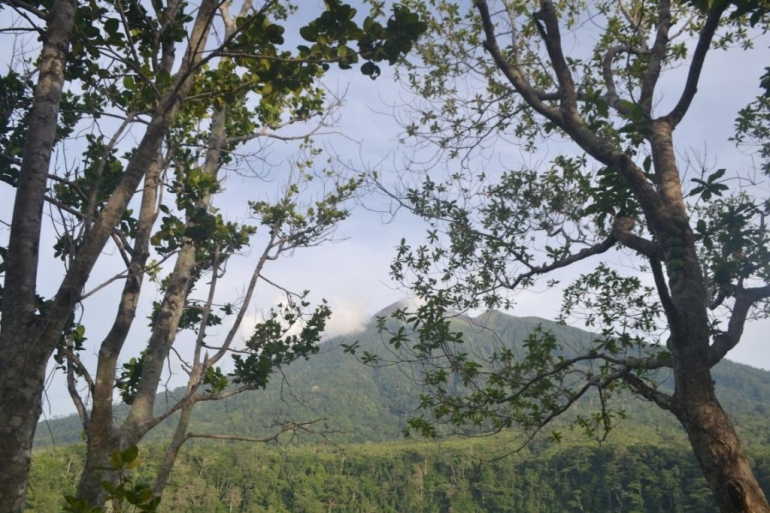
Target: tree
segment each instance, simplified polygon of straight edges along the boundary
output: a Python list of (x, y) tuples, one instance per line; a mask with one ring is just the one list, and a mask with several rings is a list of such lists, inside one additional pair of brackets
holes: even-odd
[[(767, 29), (767, 3), (722, 1), (520, 2), (475, 0), (472, 6), (436, 0), (406, 3), (430, 19), (429, 29), (404, 77), (422, 99), (405, 125), (406, 139), (439, 148), (439, 160), (452, 169), (447, 180), (431, 178), (390, 193), (397, 203), (430, 223), (426, 241), (414, 246), (403, 240), (392, 265), (392, 276), (425, 302), (420, 307), (394, 312), (401, 329), (382, 318), (380, 326), (401, 356), (429, 363), (421, 379), (427, 390), (421, 403), (433, 416), (413, 419), (412, 428), (427, 435), (436, 434), (436, 423), (502, 431), (516, 424), (532, 434), (566, 411), (582, 397), (593, 394), (602, 411), (575, 421), (590, 433), (610, 429), (621, 412), (606, 400), (624, 390), (641, 396), (673, 414), (682, 425), (721, 511), (770, 511), (729, 418), (717, 399), (710, 370), (738, 344), (748, 319), (766, 317), (770, 290), (770, 257), (765, 219), (769, 207), (759, 188), (740, 188), (735, 170), (706, 170), (688, 182), (677, 154), (674, 133), (693, 105), (700, 83), (708, 79), (705, 62), (711, 50), (739, 51)], [(521, 349), (504, 345), (494, 354), (475, 360), (449, 317), (480, 308), (511, 308), (515, 291), (532, 286), (555, 287), (567, 266), (584, 273), (563, 289), (562, 321), (581, 317), (599, 332), (594, 342), (576, 353), (547, 332), (534, 332)], [(561, 155), (534, 170), (510, 165), (497, 177), (476, 167), (474, 156), (512, 139), (519, 141), (525, 155), (553, 142)], [(761, 157), (767, 158), (767, 96), (763, 96), (740, 113), (737, 139), (759, 143)], [(679, 66), (688, 71), (683, 84), (660, 80), (667, 70)], [(665, 371), (673, 375), (673, 394), (656, 386)], [(635, 273), (617, 266), (617, 251), (635, 263)]]
[[(328, 171), (313, 171), (313, 158), (319, 155), (306, 134), (284, 133), (283, 128), (315, 121), (322, 128), (335, 104), (318, 81), (332, 64), (348, 70), (358, 62), (362, 73), (376, 79), (381, 61), (393, 64), (426, 27), (409, 9), (395, 5), (388, 18), (377, 4), (360, 25), (354, 8), (337, 0), (328, 0), (319, 16), (298, 31), (307, 43), (290, 50), (283, 36), (298, 8), (287, 2), (246, 0), (235, 9), (229, 2), (202, 0), (198, 6), (179, 1), (143, 3), (127, 0), (82, 3), (71, 0), (32, 1), (8, 0), (1, 8), (13, 14), (2, 35), (34, 34), (42, 41), (38, 59), (19, 58), (1, 81), (0, 178), (16, 197), (7, 245), (1, 247), (0, 392), (0, 511), (23, 511), (32, 443), (40, 412), (46, 366), (52, 355), (67, 375), (69, 390), (82, 420), (89, 452), (77, 495), (89, 504), (101, 505), (106, 494), (102, 482), (116, 480), (109, 456), (134, 446), (158, 423), (179, 411), (178, 425), (153, 491), (159, 496), (181, 445), (187, 438), (191, 410), (198, 401), (219, 399), (264, 386), (273, 370), (314, 352), (330, 311), (324, 303), (312, 310), (305, 294), (286, 292), (288, 300), (269, 315), (234, 357), (234, 371), (228, 376), (219, 365), (235, 349), (234, 340), (265, 265), (285, 253), (325, 242), (348, 213), (344, 206), (360, 182)], [(283, 190), (273, 197), (269, 191), (249, 204), (252, 219), (246, 223), (228, 222), (213, 204), (227, 173), (247, 174), (254, 156), (249, 141), (270, 138), (304, 140), (306, 155), (282, 173)], [(124, 281), (112, 328), (99, 345), (95, 373), (79, 357), (86, 345), (87, 327), (80, 324), (81, 313), (100, 289), (113, 281)], [(181, 329), (196, 332), (191, 354), (180, 358), (190, 377), (185, 394), (166, 411), (158, 411), (157, 393), (163, 369)], [(262, 247), (248, 288), (238, 304), (217, 304), (215, 291), (228, 260), (252, 242)], [(162, 296), (151, 316), (149, 340), (142, 354), (117, 369), (134, 322), (145, 278), (156, 282)], [(37, 267), (58, 258), (63, 264), (64, 276), (53, 297), (41, 297)], [(107, 248), (118, 254), (125, 269), (102, 285), (88, 280)], [(207, 338), (207, 328), (221, 323), (226, 315), (234, 315), (233, 327), (222, 342)], [(113, 394), (116, 387), (131, 409), (119, 426), (113, 418)], [(44, 207), (47, 203), (56, 244), (45, 249)], [(208, 280), (206, 297), (197, 299), (193, 291)], [(52, 155), (61, 159), (52, 167)]]

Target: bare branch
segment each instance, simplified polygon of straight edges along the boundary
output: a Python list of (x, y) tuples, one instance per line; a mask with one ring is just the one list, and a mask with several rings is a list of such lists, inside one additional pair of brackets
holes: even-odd
[(276, 234), (274, 233), (266, 245), (255, 267), (242, 303), (231, 328), (226, 337), (220, 349), (209, 359), (210, 365), (213, 365), (225, 356), (237, 334), (239, 333), (242, 322), (252, 298), (257, 283), (266, 264), (270, 259), (270, 252), (276, 239)]
[(130, 245), (123, 232), (116, 228), (113, 232), (112, 237), (113, 241), (118, 249), (125, 263), (126, 267), (130, 267), (131, 258), (129, 258), (133, 256), (133, 250)]
[(658, 258), (651, 258), (649, 260), (655, 283), (658, 294), (670, 325), (677, 319), (679, 315), (671, 297), (669, 289), (665, 277), (661, 262)]
[(45, 197), (45, 201), (50, 204), (54, 206), (59, 210), (71, 214), (79, 219), (83, 219), (85, 218), (84, 214), (74, 209), (47, 195)]
[(513, 282), (505, 284), (506, 288), (513, 289), (517, 287), (521, 282), (529, 278), (550, 272), (570, 265), (595, 255), (604, 253), (614, 246), (618, 242), (614, 235), (610, 235), (602, 242), (593, 246), (583, 249), (577, 253), (569, 254), (551, 263), (540, 266), (532, 266), (530, 271), (517, 276)]
[(270, 435), (263, 437), (249, 437), (234, 435), (217, 434), (195, 433), (188, 433), (185, 439), (200, 438), (217, 440), (240, 441), (262, 443), (276, 441), (282, 435), (288, 432), (297, 433), (297, 431), (303, 431), (309, 433), (314, 433), (308, 427), (326, 419), (322, 418), (311, 421), (298, 423), (290, 422), (281, 425), (277, 431)]
[(641, 92), (639, 102), (641, 106), (643, 115), (647, 119), (651, 119), (652, 103), (653, 94), (659, 78), (663, 62), (666, 56), (669, 39), (669, 33), (672, 23), (671, 8), (671, 4), (670, 0), (661, 0), (658, 4), (658, 10), (657, 31), (655, 41), (651, 50), (646, 72), (641, 85)]
[(735, 347), (740, 341), (750, 309), (757, 302), (770, 297), (770, 284), (762, 287), (752, 288), (747, 289), (735, 287), (731, 287), (735, 301), (728, 324), (727, 331), (718, 334), (709, 349), (709, 361), (711, 366), (715, 365), (725, 357), (727, 353)]
[(616, 56), (622, 53), (626, 53), (639, 55), (650, 54), (649, 50), (639, 47), (634, 47), (629, 44), (624, 45), (617, 45), (608, 49), (602, 61), (602, 71), (607, 91), (605, 98), (608, 104), (614, 108), (617, 112), (624, 116), (631, 114), (631, 110), (621, 104), (616, 85), (612, 65)]
[(560, 99), (562, 115), (573, 122), (577, 122), (579, 118), (575, 83), (562, 49), (558, 17), (552, 0), (541, 0), (540, 4), (541, 8), (535, 15), (536, 22), (545, 43), (552, 67), (556, 74), (559, 85)]
[(48, 18), (48, 14), (41, 11), (36, 7), (22, 0), (5, 0), (6, 3), (12, 7), (17, 10), (22, 10), (30, 13), (36, 16), (42, 20), (46, 20)]
[(672, 396), (655, 389), (630, 372), (623, 375), (623, 380), (633, 388), (638, 393), (643, 397), (656, 404), (663, 409), (670, 411), (673, 411), (674, 406)]
[(650, 241), (631, 232), (635, 225), (635, 219), (628, 217), (619, 217), (614, 220), (612, 234), (620, 243), (638, 252), (651, 260), (661, 258), (660, 246), (657, 242)]
[(67, 364), (67, 390), (75, 406), (83, 427), (84, 431), (88, 431), (89, 419), (88, 412), (82, 399), (77, 389), (74, 370), (74, 362), (68, 359)]

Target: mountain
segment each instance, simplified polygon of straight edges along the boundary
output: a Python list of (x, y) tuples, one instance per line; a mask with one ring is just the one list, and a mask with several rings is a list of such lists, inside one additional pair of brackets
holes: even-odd
[[(247, 436), (262, 436), (273, 431), (277, 422), (323, 419), (314, 427), (324, 431), (327, 438), (339, 443), (386, 441), (401, 438), (407, 419), (415, 414), (421, 389), (414, 382), (420, 368), (404, 366), (366, 367), (345, 351), (341, 345), (359, 341), (358, 355), (363, 351), (384, 354), (390, 349), (378, 332), (373, 321), (361, 334), (333, 339), (324, 344), (319, 354), (292, 364), (275, 375), (266, 390), (247, 393), (222, 401), (196, 405), (191, 431), (197, 432), (226, 433)], [(739, 430), (750, 435), (745, 438), (748, 445), (770, 445), (770, 428), (766, 426), (765, 416), (770, 410), (770, 373), (725, 360), (715, 367), (713, 373), (720, 400), (734, 419)], [(566, 349), (583, 347), (595, 337), (588, 332), (535, 317), (516, 317), (491, 310), (475, 318), (457, 318), (453, 326), (464, 333), (464, 350), (481, 358), (491, 355), (502, 344), (520, 352), (524, 339), (539, 326), (553, 333)], [(623, 429), (657, 430), (665, 437), (679, 429), (670, 415), (638, 398), (625, 396), (619, 400), (628, 414)], [(36, 446), (68, 444), (79, 441), (82, 428), (75, 415), (52, 420), (37, 428)], [(152, 432), (148, 441), (170, 438), (171, 423), (166, 422)], [(596, 400), (589, 398), (577, 407), (586, 411), (595, 405)], [(381, 310), (381, 315), (408, 305), (398, 303)], [(658, 376), (663, 388), (670, 387), (670, 380), (663, 374)], [(179, 393), (171, 391), (169, 400)]]

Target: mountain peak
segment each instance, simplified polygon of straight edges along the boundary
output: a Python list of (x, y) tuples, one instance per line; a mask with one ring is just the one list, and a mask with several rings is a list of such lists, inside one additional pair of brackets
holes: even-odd
[(410, 309), (408, 310), (413, 311), (423, 302), (416, 298), (403, 298), (389, 305), (375, 313), (373, 317), (375, 318), (380, 317), (386, 317), (388, 316), (397, 310), (402, 309)]

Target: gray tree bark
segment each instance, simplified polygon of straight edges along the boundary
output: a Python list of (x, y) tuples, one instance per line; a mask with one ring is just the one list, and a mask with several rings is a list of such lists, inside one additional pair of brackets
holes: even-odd
[(23, 154), (12, 219), (0, 325), (0, 455), (0, 512), (18, 512), (24, 510), (32, 444), (41, 409), (41, 398), (44, 386), (46, 364), (53, 348), (53, 344), (39, 344), (38, 338), (45, 325), (36, 313), (36, 287), (43, 205), (48, 172), (55, 139), (60, 103), (65, 80), (64, 73), (74, 22), (76, 4), (75, 0), (57, 0), (52, 3), (43, 44), (39, 73), (29, 120), (29, 129)]

